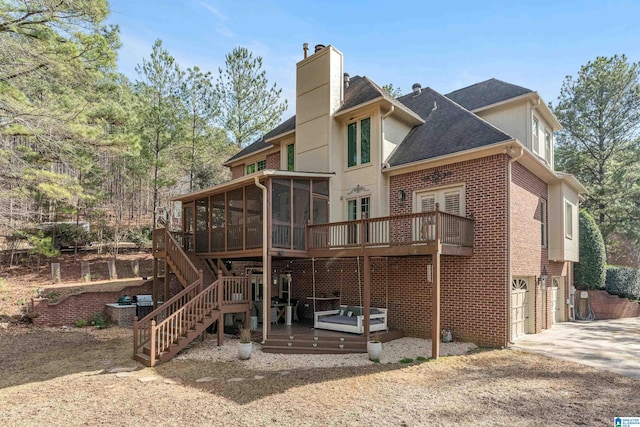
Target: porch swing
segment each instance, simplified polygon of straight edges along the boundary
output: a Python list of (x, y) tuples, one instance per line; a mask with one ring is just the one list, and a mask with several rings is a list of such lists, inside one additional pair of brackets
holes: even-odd
[[(312, 283), (314, 308), (314, 328), (328, 330), (358, 334), (364, 334), (364, 308), (362, 300), (362, 283), (360, 277), (360, 258), (358, 255), (357, 260), (358, 290), (360, 306), (353, 306), (340, 304), (339, 310), (316, 311), (316, 294), (315, 271), (315, 258), (312, 258)], [(388, 281), (387, 279), (386, 292), (386, 308), (370, 308), (370, 332), (383, 331), (388, 330), (387, 324), (388, 298)], [(342, 288), (341, 290), (341, 299), (342, 297)]]

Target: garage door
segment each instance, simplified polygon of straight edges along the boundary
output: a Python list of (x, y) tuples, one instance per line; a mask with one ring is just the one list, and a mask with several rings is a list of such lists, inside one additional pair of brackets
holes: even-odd
[(562, 315), (563, 287), (562, 288), (564, 278), (552, 278), (551, 299), (551, 318), (553, 323), (557, 323), (563, 321)]
[(529, 291), (529, 286), (528, 279), (524, 278), (515, 278), (512, 280), (511, 293), (511, 339), (513, 340), (527, 333), (527, 329), (529, 308), (529, 303), (528, 299)]

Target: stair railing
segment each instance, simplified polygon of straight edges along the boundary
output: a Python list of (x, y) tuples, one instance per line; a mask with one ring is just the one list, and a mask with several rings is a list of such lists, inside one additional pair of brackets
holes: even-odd
[(151, 354), (151, 365), (155, 364), (155, 358), (162, 352), (168, 350), (170, 346), (178, 341), (180, 337), (186, 337), (189, 331), (194, 330), (197, 323), (200, 323), (207, 315), (211, 315), (213, 311), (219, 309), (218, 304), (219, 281), (216, 281), (162, 321), (158, 323), (152, 321), (150, 330), (151, 344), (150, 352)]
[[(153, 331), (157, 324), (162, 322), (174, 314), (178, 310), (203, 291), (204, 287), (203, 281), (204, 277), (204, 270), (198, 270), (187, 256), (168, 230), (164, 228), (164, 231), (156, 230), (154, 236), (158, 241), (163, 243), (162, 247), (166, 254), (166, 259), (172, 263), (183, 277), (190, 284), (177, 294), (158, 307), (143, 318), (139, 320), (135, 316), (133, 321), (134, 349), (134, 355), (139, 353), (146, 344), (150, 343), (151, 348), (157, 347)], [(150, 358), (154, 359), (153, 350)], [(151, 365), (153, 366), (155, 360), (152, 360)]]
[(166, 255), (178, 271), (178, 272), (184, 279), (187, 284), (194, 283), (198, 278), (199, 271), (185, 253), (181, 246), (167, 229), (165, 229), (165, 245)]
[[(152, 326), (171, 316), (175, 312), (203, 291), (202, 279), (198, 278), (195, 282), (165, 302), (146, 316), (139, 320), (135, 316), (133, 323), (134, 347), (134, 354), (139, 353), (144, 346), (151, 341), (151, 332)], [(203, 274), (202, 271), (199, 272), (201, 278)]]

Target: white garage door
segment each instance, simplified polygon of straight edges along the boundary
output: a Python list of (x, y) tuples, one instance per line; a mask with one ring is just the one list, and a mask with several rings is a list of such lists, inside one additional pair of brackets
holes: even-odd
[(529, 306), (529, 286), (528, 279), (524, 278), (515, 278), (512, 280), (511, 293), (511, 339), (513, 340), (527, 333)]
[(552, 278), (551, 299), (551, 318), (553, 323), (563, 322), (562, 310), (563, 292), (563, 284), (564, 278), (558, 277), (560, 278)]

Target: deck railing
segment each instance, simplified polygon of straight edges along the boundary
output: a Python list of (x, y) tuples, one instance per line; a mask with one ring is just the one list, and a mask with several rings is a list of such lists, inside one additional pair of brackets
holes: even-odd
[(439, 243), (467, 247), (473, 247), (473, 219), (438, 211), (416, 213), (374, 218), (364, 218), (358, 220), (312, 225), (307, 226), (307, 250), (340, 248), (401, 246)]
[(222, 305), (239, 304), (248, 304), (251, 300), (251, 288), (250, 277), (224, 276), (222, 278), (222, 287), (223, 291), (222, 296)]

